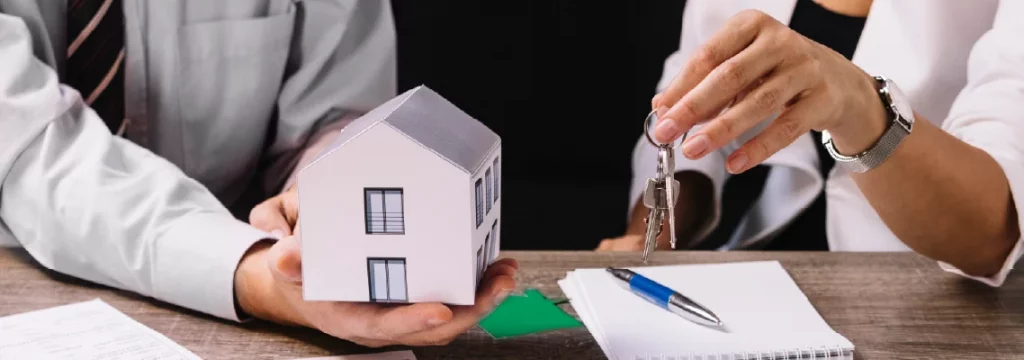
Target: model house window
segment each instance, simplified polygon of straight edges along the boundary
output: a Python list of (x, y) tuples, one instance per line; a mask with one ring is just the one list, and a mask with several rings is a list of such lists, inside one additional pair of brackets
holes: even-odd
[(366, 234), (404, 234), (404, 208), (403, 189), (397, 188), (367, 188), (364, 195), (365, 199), (365, 210)]
[(404, 258), (370, 258), (368, 261), (368, 269), (370, 292), (370, 300), (376, 302), (403, 302), (407, 301), (406, 271)]
[(499, 161), (499, 157), (496, 157), (493, 162), (494, 176), (494, 200), (497, 201), (500, 192), (499, 187), (500, 172)]
[(484, 264), (485, 264), (484, 268), (486, 268), (486, 264), (489, 264), (492, 258), (492, 246), (491, 235), (489, 232), (485, 238), (484, 251)]
[(477, 257), (476, 261), (475, 274), (476, 274), (475, 278), (475, 282), (478, 283), (483, 272), (482, 269), (483, 269), (482, 265), (484, 260), (483, 256), (485, 255), (483, 253), (484, 247), (482, 246), (478, 249), (476, 257)]
[(498, 224), (498, 220), (494, 220), (496, 221), (492, 224), (492, 228), (489, 236), (493, 236), (493, 239), (491, 243), (488, 248), (489, 249), (488, 260), (493, 261), (497, 252), (498, 248), (498, 239), (499, 235), (497, 229)]
[(487, 169), (485, 173), (486, 193), (486, 198), (485, 200), (487, 213), (489, 214), (492, 206), (492, 176), (491, 169)]
[(483, 216), (484, 218), (483, 209), (483, 198), (482, 179), (478, 179), (475, 184), (475, 198), (476, 208), (475, 206), (476, 214), (476, 227), (478, 228), (483, 222)]

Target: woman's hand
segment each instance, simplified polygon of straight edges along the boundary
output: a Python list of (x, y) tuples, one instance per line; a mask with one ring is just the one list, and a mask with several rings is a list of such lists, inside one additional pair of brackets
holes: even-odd
[(881, 136), (887, 125), (887, 115), (878, 94), (873, 78), (839, 54), (802, 36), (768, 15), (758, 11), (748, 10), (734, 16), (710, 39), (695, 52), (666, 90), (653, 98), (652, 104), (659, 114), (654, 136), (660, 142), (672, 142), (698, 124), (707, 123), (689, 135), (683, 145), (683, 153), (687, 158), (696, 159), (720, 148), (774, 114), (779, 115), (765, 130), (745, 143), (728, 157), (727, 168), (731, 173), (739, 173), (759, 164), (810, 130), (829, 130), (840, 152), (854, 154), (866, 150)]
[[(620, 237), (605, 239), (601, 241), (595, 251), (600, 252), (640, 251), (644, 250), (645, 244), (644, 235), (632, 234), (627, 234)], [(658, 247), (663, 250), (666, 248)]]

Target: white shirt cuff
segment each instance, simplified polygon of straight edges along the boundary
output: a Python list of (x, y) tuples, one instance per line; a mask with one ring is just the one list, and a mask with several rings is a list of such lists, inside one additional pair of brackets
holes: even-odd
[(242, 256), (256, 242), (274, 237), (226, 214), (197, 213), (174, 222), (158, 240), (155, 251), (156, 262), (153, 274), (153, 295), (157, 299), (232, 321), (241, 321), (235, 305), (234, 280), (235, 271)]
[(1016, 244), (1004, 262), (1002, 267), (999, 272), (991, 276), (987, 277), (972, 276), (968, 275), (952, 265), (944, 262), (939, 262), (939, 266), (944, 270), (953, 273), (958, 274), (994, 287), (998, 287), (1002, 285), (1015, 264), (1020, 258), (1022, 254), (1022, 239), (1018, 239)]

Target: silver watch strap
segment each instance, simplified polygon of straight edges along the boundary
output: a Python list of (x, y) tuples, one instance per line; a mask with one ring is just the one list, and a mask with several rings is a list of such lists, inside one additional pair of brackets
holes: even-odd
[(826, 148), (832, 157), (839, 163), (856, 173), (862, 173), (870, 170), (880, 165), (887, 160), (906, 136), (910, 133), (908, 129), (901, 125), (899, 121), (892, 121), (889, 127), (874, 145), (864, 152), (856, 155), (850, 156), (839, 154), (835, 147), (834, 143), (827, 131), (823, 132), (823, 141)]

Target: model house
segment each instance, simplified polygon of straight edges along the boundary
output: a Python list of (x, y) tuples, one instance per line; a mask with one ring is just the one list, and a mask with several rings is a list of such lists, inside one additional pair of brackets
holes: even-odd
[(419, 86), (385, 103), (346, 126), (335, 142), (316, 160), (299, 172), (298, 185), (304, 296), (306, 300), (377, 302), (440, 302), (458, 305), (474, 304), (477, 284), (484, 269), (499, 255), (501, 144), (498, 135), (427, 87)]

